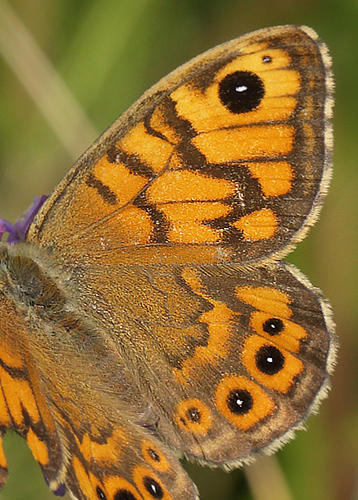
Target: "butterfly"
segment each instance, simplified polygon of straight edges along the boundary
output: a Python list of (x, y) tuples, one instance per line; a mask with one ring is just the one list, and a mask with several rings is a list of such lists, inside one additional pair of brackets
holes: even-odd
[[(174, 500), (198, 498), (196, 488), (179, 462), (179, 457), (229, 469), (247, 462), (256, 454), (272, 452), (289, 438), (327, 393), (337, 345), (329, 303), (297, 268), (281, 260), (315, 223), (331, 176), (332, 142), (332, 78), (328, 50), (310, 27), (283, 26), (260, 30), (214, 48), (177, 69), (147, 92), (88, 149), (49, 197), (30, 212), (17, 237), (0, 244), (0, 435), (12, 428), (25, 438), (52, 491), (61, 495), (66, 488), (76, 500)], [(7, 479), (6, 457), (0, 448), (0, 485)], [(11, 231), (2, 220), (2, 233)]]

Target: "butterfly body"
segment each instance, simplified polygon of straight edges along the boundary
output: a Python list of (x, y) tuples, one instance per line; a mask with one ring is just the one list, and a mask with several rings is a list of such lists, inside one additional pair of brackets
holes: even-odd
[[(2, 321), (0, 367), (0, 425), (3, 432), (12, 427), (25, 437), (54, 492), (64, 483), (74, 498), (109, 500), (196, 498), (196, 490), (175, 455), (229, 468), (248, 461), (255, 453), (273, 450), (297, 429), (327, 391), (336, 342), (328, 303), (296, 268), (280, 260), (304, 235), (316, 219), (330, 176), (331, 146), (331, 80), (328, 54), (311, 29), (286, 26), (258, 31), (208, 51), (169, 75), (127, 111), (81, 158), (42, 207), (30, 225), (24, 244), (0, 244), (0, 308)], [(6, 461), (0, 461), (5, 482)]]

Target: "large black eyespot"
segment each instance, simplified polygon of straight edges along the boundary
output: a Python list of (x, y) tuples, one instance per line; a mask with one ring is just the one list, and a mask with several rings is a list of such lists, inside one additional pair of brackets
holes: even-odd
[(237, 71), (228, 75), (219, 83), (219, 96), (222, 103), (227, 108), (233, 113), (237, 114), (251, 111), (259, 105), (265, 93), (264, 85), (261, 79), (254, 73), (247, 71)]
[(125, 489), (122, 489), (117, 491), (114, 497), (114, 500), (137, 500), (135, 496), (129, 491)]
[(253, 399), (251, 395), (247, 390), (241, 389), (233, 389), (228, 395), (226, 400), (228, 408), (233, 413), (237, 415), (244, 415), (250, 411), (253, 405)]
[(284, 329), (284, 325), (282, 320), (277, 318), (271, 318), (267, 320), (266, 320), (263, 325), (263, 330), (267, 333), (271, 335), (271, 336), (279, 334)]
[(102, 500), (107, 500), (107, 498), (105, 494), (102, 489), (98, 486), (97, 485), (96, 492), (96, 493), (99, 499)]
[(283, 355), (279, 349), (273, 346), (263, 345), (257, 352), (255, 356), (256, 365), (259, 370), (265, 374), (269, 375), (273, 375), (281, 371), (284, 365), (285, 359)]
[(144, 486), (149, 493), (154, 499), (158, 499), (159, 500), (163, 498), (164, 494), (162, 487), (152, 478), (148, 476), (143, 477), (143, 482)]
[(188, 420), (194, 423), (200, 423), (201, 421), (201, 414), (197, 407), (190, 407), (186, 412), (186, 416)]

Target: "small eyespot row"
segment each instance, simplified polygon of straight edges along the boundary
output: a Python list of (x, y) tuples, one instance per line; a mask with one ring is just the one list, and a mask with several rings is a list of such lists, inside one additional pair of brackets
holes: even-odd
[[(215, 392), (215, 400), (216, 406), (220, 413), (235, 426), (241, 430), (247, 430), (265, 418), (275, 410), (275, 404), (273, 399), (262, 386), (285, 393), (290, 389), (296, 376), (300, 374), (304, 367), (300, 360), (284, 349), (279, 348), (258, 335), (253, 335), (246, 340), (242, 355), (243, 364), (253, 379), (261, 384), (260, 386), (246, 376), (228, 375), (221, 380)], [(194, 397), (180, 402), (177, 406), (175, 416), (175, 421), (180, 428), (193, 434), (206, 434), (212, 425), (213, 419), (211, 411), (204, 403)], [(274, 326), (279, 329), (281, 323), (277, 322)]]

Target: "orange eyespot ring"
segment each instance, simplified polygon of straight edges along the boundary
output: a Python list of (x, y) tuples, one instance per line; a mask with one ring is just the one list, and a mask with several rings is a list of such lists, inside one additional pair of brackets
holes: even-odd
[(261, 337), (257, 335), (253, 335), (245, 341), (244, 349), (242, 353), (242, 360), (247, 370), (253, 378), (267, 387), (286, 394), (290, 389), (294, 381), (294, 378), (302, 372), (304, 367), (302, 362), (288, 351)]
[(210, 409), (197, 398), (190, 398), (179, 403), (176, 408), (176, 412), (174, 416), (175, 421), (179, 427), (194, 434), (206, 434), (212, 425), (212, 415)]
[[(104, 481), (105, 495), (108, 500), (114, 498), (130, 500), (142, 500), (142, 498), (138, 491), (130, 482), (125, 479), (121, 477), (115, 476), (104, 477)], [(102, 500), (99, 496), (97, 500)]]
[(141, 466), (138, 466), (133, 469), (133, 477), (136, 485), (138, 489), (144, 500), (171, 500), (172, 498), (169, 494), (161, 481), (153, 472), (146, 468)]
[(142, 443), (142, 453), (145, 460), (155, 469), (159, 471), (166, 471), (170, 469), (170, 465), (168, 461), (159, 448), (149, 440), (145, 439)]
[(221, 414), (237, 428), (244, 431), (249, 429), (267, 416), (273, 413), (275, 409), (275, 405), (273, 401), (262, 388), (252, 381), (242, 376), (229, 375), (225, 377), (218, 385), (215, 396), (216, 405)]

